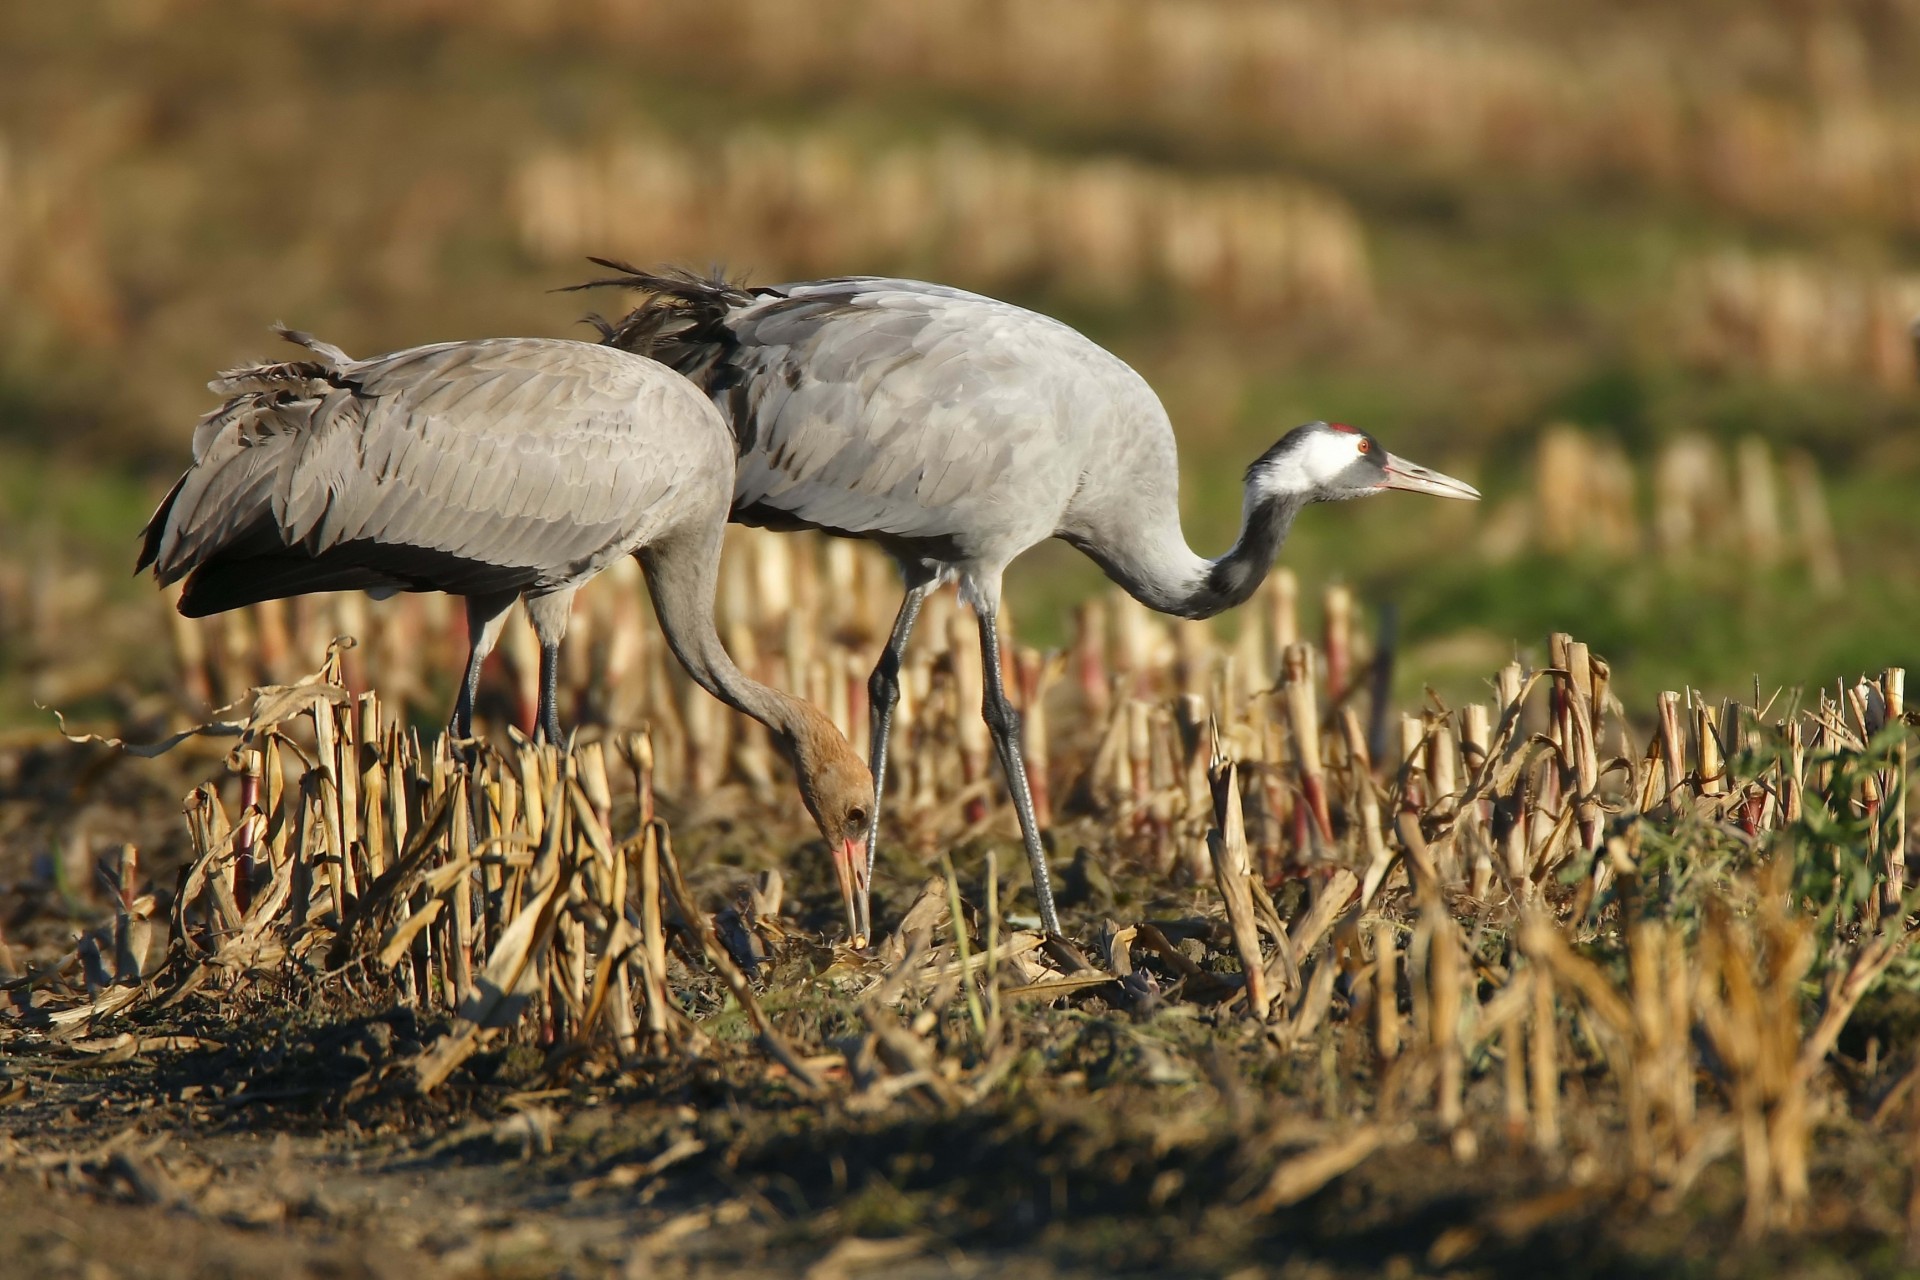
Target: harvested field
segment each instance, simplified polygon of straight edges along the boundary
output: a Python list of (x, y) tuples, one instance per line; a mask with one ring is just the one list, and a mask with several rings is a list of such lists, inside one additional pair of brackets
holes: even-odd
[[(600, 727), (589, 687), (569, 691), (588, 723), (563, 755), (500, 725), (471, 764), (390, 713), (378, 648), (332, 645), (319, 672), (255, 691), (150, 759), (98, 741), (15, 750), (15, 778), (40, 777), (43, 795), (185, 793), (181, 820), (96, 858), (98, 883), (20, 906), (8, 922), (4, 1195), (22, 1204), (56, 1188), (64, 1217), (17, 1231), (15, 1246), (47, 1267), (173, 1274), (98, 1242), (89, 1225), (162, 1221), (205, 1266), (359, 1274), (681, 1273), (1180, 1274), (1772, 1274), (1897, 1267), (1904, 1253), (1914, 1119), (1903, 674), (1747, 703), (1666, 694), (1644, 709), (1620, 704), (1605, 660), (1557, 635), (1546, 666), (1493, 672), (1487, 702), (1397, 710), (1372, 695), (1392, 652), (1369, 645), (1336, 595), (1319, 644), (1301, 640), (1296, 586), (1281, 572), (1231, 644), (1120, 602), (1081, 610), (1077, 637), (1057, 659), (1011, 646), (1071, 942), (1040, 938), (1010, 813), (976, 739), (979, 674), (936, 625), (913, 651), (870, 947), (847, 946), (824, 853), (797, 833), (787, 779), (764, 743), (698, 714), (645, 643), (624, 682), (649, 690), (637, 731)], [(797, 592), (735, 596), (734, 638), (824, 634), (794, 676), (854, 728), (860, 631), (819, 614), (883, 589), (879, 561), (759, 534), (732, 561), (741, 580), (781, 553)], [(258, 611), (215, 627), (304, 649), (318, 633)]]
[[(1911, 942), (1911, 733), (1902, 670), (1920, 666), (1919, 87), (1917, 0), (1645, 4), (1283, 0), (125, 0), (87, 6), (0, 0), (0, 1154), (0, 1270), (50, 1276), (1010, 1275), (1823, 1277), (1920, 1274), (1920, 971)], [(894, 271), (994, 294), (1068, 321), (1143, 374), (1177, 426), (1186, 533), (1208, 551), (1234, 538), (1246, 464), (1297, 423), (1343, 420), (1483, 491), (1478, 505), (1396, 497), (1304, 514), (1261, 594), (1213, 627), (1149, 616), (1068, 547), (1037, 547), (1010, 572), (1000, 637), (1070, 945), (1048, 944), (985, 725), (976, 627), (948, 592), (929, 602), (906, 661), (868, 947), (849, 948), (829, 861), (766, 734), (692, 686), (661, 643), (636, 567), (621, 563), (580, 595), (561, 665), (566, 754), (529, 746), (540, 655), (516, 618), (480, 686), (481, 746), (459, 759), (438, 744), (466, 646), (457, 601), (311, 596), (191, 624), (131, 568), (141, 523), (183, 465), (210, 373), (273, 352), (276, 319), (360, 353), (491, 335), (581, 335), (586, 254), (778, 280)], [(731, 531), (718, 609), (724, 645), (752, 677), (808, 697), (866, 750), (868, 675), (900, 599), (893, 567), (854, 544)]]

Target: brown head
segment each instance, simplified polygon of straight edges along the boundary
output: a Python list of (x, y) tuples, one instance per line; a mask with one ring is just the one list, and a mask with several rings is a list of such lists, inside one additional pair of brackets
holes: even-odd
[(869, 873), (867, 847), (870, 820), (874, 811), (875, 793), (869, 768), (829, 719), (809, 703), (799, 699), (786, 698), (788, 728), (781, 743), (795, 767), (804, 804), (830, 847), (854, 945), (864, 945), (870, 933)]

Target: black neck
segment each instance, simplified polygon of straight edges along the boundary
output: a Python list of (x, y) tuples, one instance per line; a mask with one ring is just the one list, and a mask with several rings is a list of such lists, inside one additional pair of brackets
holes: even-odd
[(1253, 505), (1246, 515), (1239, 538), (1228, 552), (1213, 561), (1203, 581), (1192, 591), (1174, 612), (1189, 618), (1209, 618), (1245, 602), (1259, 588), (1275, 562), (1305, 501), (1291, 495), (1267, 498)]

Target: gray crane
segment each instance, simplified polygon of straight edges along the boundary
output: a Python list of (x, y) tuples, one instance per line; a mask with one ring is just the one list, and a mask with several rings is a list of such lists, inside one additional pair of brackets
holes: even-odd
[(869, 863), (863, 854), (875, 795), (868, 767), (829, 720), (809, 703), (749, 679), (731, 661), (714, 630), (714, 601), (734, 468), (733, 442), (718, 412), (687, 380), (649, 359), (586, 342), (513, 338), (441, 343), (359, 361), (305, 334), (283, 330), (309, 357), (230, 370), (209, 385), (228, 400), (201, 420), (193, 436), (193, 463), (162, 502), (146, 528), (137, 571), (151, 566), (162, 585), (186, 578), (178, 608), (194, 618), (269, 599), (329, 590), (438, 591), (466, 597), (472, 647), (451, 731), (468, 737), (477, 676), (512, 602), (524, 597), (543, 647), (540, 722), (548, 741), (559, 744), (554, 664), (574, 590), (621, 556), (634, 554), (642, 565), (666, 643), (696, 682), (726, 704), (762, 722), (794, 765), (805, 805), (831, 848), (850, 929), (863, 919)]
[[(618, 325), (599, 321), (605, 342), (662, 361), (698, 382), (730, 420), (739, 448), (733, 520), (780, 529), (806, 527), (875, 541), (898, 560), (906, 595), (869, 684), (873, 778), (881, 794), (902, 653), (925, 599), (951, 580), (977, 614), (986, 683), (983, 711), (1017, 811), (1043, 926), (1060, 932), (1019, 743), (1019, 717), (1004, 692), (995, 623), (1004, 569), (1017, 554), (1052, 536), (1081, 549), (1134, 598), (1157, 612), (1207, 618), (1247, 600), (1267, 574), (1302, 506), (1396, 489), (1477, 500), (1473, 487), (1392, 455), (1365, 431), (1321, 421), (1292, 429), (1247, 468), (1240, 536), (1227, 554), (1208, 560), (1190, 549), (1180, 527), (1176, 443), (1166, 411), (1143, 377), (1116, 356), (1059, 321), (1007, 303), (937, 284), (886, 278), (842, 278), (753, 289), (677, 271), (644, 272), (617, 261), (592, 259), (619, 274), (578, 287), (619, 286), (647, 295)], [(878, 802), (868, 841), (869, 873), (878, 835)]]

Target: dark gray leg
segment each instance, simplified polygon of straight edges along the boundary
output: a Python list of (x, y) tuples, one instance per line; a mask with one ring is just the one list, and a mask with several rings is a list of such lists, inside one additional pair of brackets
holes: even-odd
[(469, 658), (449, 726), (449, 734), (456, 740), (466, 740), (472, 738), (472, 717), (484, 656), (476, 636), (470, 639)]
[(472, 738), (472, 721), (479, 680), (485, 660), (496, 645), (507, 612), (517, 598), (513, 595), (469, 597), (465, 601), (470, 645), (469, 658), (449, 727), (449, 733), (456, 741)]
[(1030, 866), (1043, 927), (1048, 936), (1060, 937), (1061, 932), (1052, 893), (1050, 875), (1033, 808), (1029, 782), (1020, 748), (1021, 716), (1007, 698), (1003, 684), (995, 613), (990, 605), (978, 610), (984, 678), (983, 715), (996, 747), (1015, 805)]
[(538, 730), (549, 746), (560, 747), (565, 744), (557, 712), (557, 671), (559, 644), (541, 645), (540, 697), (538, 715)]
[(867, 836), (868, 871), (870, 879), (875, 860), (893, 715), (900, 696), (899, 676), (904, 650), (926, 599), (937, 589), (938, 581), (931, 577), (920, 579), (910, 570), (906, 591), (887, 644), (869, 680), (870, 742), (870, 766), (875, 788), (875, 802)]
[(557, 710), (558, 662), (560, 647), (567, 630), (575, 587), (565, 587), (545, 594), (527, 597), (525, 602), (528, 615), (540, 644), (540, 692), (536, 720), (536, 733), (550, 745), (560, 749), (565, 745)]

